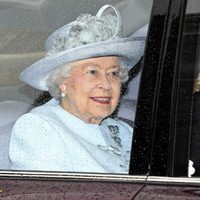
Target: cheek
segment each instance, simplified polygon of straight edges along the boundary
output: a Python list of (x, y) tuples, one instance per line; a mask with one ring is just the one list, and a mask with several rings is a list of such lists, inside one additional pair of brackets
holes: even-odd
[(72, 92), (77, 95), (77, 98), (81, 98), (78, 100), (82, 101), (87, 99), (86, 98), (90, 95), (90, 93), (93, 89), (94, 88), (94, 84), (93, 83), (88, 81), (81, 77), (77, 78), (76, 79), (74, 82)]
[(120, 96), (121, 88), (121, 84), (115, 84), (113, 87), (113, 98), (114, 96), (113, 100), (116, 102), (114, 103), (118, 103)]
[(120, 96), (121, 88), (121, 83), (118, 83), (114, 85), (114, 89), (116, 96), (120, 97), (118, 96)]

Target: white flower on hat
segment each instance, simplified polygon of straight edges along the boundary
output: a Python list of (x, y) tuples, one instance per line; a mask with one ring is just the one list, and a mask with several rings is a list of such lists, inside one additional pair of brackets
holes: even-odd
[[(48, 50), (47, 55), (48, 56), (55, 54), (62, 51), (80, 46), (89, 44), (101, 41), (109, 40), (110, 39), (117, 38), (120, 32), (119, 30), (116, 30), (118, 26), (118, 21), (117, 16), (109, 15), (98, 17), (100, 16), (93, 16), (89, 14), (85, 13), (87, 14), (82, 14), (74, 21), (59, 29), (59, 33), (57, 37), (55, 37), (53, 43), (52, 47)], [(118, 31), (117, 33), (116, 35), (116, 31)]]

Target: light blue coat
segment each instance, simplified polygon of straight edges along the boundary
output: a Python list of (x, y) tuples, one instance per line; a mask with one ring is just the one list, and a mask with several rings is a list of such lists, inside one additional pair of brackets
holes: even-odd
[[(128, 173), (128, 169), (132, 137), (132, 128), (122, 122), (110, 118), (105, 120), (103, 124), (101, 125), (88, 124), (78, 118), (67, 112), (54, 99), (44, 105), (36, 108), (34, 108), (31, 112), (24, 115), (18, 119), (13, 129), (11, 137), (9, 153), (11, 164), (11, 169), (22, 170), (58, 171), (71, 172), (88, 172), (111, 173)], [(110, 133), (108, 127), (110, 125), (114, 127), (119, 127), (118, 138), (120, 142), (119, 152), (112, 149), (113, 146), (117, 146), (114, 139), (110, 139)]]

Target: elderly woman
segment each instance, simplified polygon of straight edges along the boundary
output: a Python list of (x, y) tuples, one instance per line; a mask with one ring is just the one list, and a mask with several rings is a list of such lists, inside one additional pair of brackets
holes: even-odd
[[(41, 170), (73, 172), (127, 173), (128, 173), (132, 136), (132, 128), (125, 123), (109, 117), (117, 107), (119, 100), (121, 83), (128, 79), (128, 70), (135, 65), (142, 56), (144, 45), (144, 41), (139, 38), (123, 38), (120, 36), (121, 32), (121, 24), (119, 12), (113, 7), (109, 5), (105, 5), (98, 12), (96, 16), (88, 14), (82, 14), (74, 21), (64, 26), (51, 34), (46, 43), (47, 56), (43, 59), (35, 63), (26, 69), (21, 73), (20, 78), (28, 84), (40, 90), (48, 91), (54, 98), (45, 104), (35, 108), (18, 119), (13, 129), (11, 138), (9, 155), (12, 169), (23, 170)], [(110, 7), (115, 15), (105, 14), (104, 10)]]

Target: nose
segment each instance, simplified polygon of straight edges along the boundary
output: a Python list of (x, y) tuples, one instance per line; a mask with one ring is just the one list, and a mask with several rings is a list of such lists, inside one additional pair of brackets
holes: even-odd
[(106, 74), (105, 74), (101, 76), (99, 84), (99, 87), (106, 90), (110, 90), (111, 88), (111, 83), (109, 79)]

